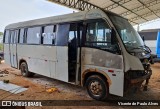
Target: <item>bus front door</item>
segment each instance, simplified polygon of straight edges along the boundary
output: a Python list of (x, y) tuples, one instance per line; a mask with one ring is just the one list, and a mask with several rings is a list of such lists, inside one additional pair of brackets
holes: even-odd
[(80, 83), (80, 76), (81, 78), (80, 69), (80, 59), (77, 57), (80, 57), (80, 46), (79, 48), (80, 42), (80, 38), (82, 34), (83, 23), (81, 22), (77, 23), (74, 23), (70, 25), (69, 35), (68, 48), (68, 58), (69, 62), (68, 60), (69, 68), (68, 66), (69, 70), (69, 82), (75, 82), (76, 85), (79, 85)]
[(14, 30), (16, 31), (11, 31), (10, 44), (10, 62), (12, 67), (17, 68), (17, 44), (18, 34), (18, 30)]

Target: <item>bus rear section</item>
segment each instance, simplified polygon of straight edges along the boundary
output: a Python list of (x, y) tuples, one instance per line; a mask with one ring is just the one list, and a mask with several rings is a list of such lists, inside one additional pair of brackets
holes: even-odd
[(76, 82), (76, 78), (79, 79), (76, 75), (77, 69), (77, 64), (78, 40), (82, 32), (81, 26), (77, 26), (82, 24), (79, 21), (79, 23), (75, 23), (57, 24), (56, 25), (52, 24), (45, 26), (37, 26), (27, 27), (12, 29), (7, 29), (6, 28), (4, 38), (5, 36), (4, 45), (5, 63), (9, 64), (10, 66), (21, 70), (23, 76), (29, 77), (34, 75), (34, 73), (57, 79), (62, 81), (69, 82), (78, 84), (81, 82)]

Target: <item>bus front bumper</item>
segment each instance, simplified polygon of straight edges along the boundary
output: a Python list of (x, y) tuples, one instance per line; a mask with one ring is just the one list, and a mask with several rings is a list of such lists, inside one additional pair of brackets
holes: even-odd
[(145, 80), (151, 79), (150, 78), (152, 74), (152, 71), (150, 70), (147, 74), (141, 77), (134, 79), (130, 79), (130, 83), (133, 84), (137, 83), (142, 82)]
[[(125, 85), (124, 89), (125, 87), (125, 92), (128, 92), (129, 90), (140, 89), (138, 88), (143, 87), (143, 90), (146, 91), (147, 91), (147, 87), (148, 87), (149, 80), (152, 74), (152, 70), (148, 70), (147, 74), (143, 75), (144, 76), (139, 76), (135, 78), (127, 78), (126, 76), (125, 81)], [(143, 85), (142, 83), (145, 81), (145, 82)], [(136, 72), (131, 72), (134, 73)]]

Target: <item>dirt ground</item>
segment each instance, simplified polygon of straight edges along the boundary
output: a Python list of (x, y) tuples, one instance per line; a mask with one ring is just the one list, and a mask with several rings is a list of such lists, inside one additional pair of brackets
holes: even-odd
[[(26, 86), (30, 87), (26, 91), (16, 94), (12, 94), (8, 92), (1, 90), (0, 91), (0, 100), (91, 100), (93, 99), (89, 97), (85, 89), (81, 87), (70, 84), (53, 79), (39, 75), (35, 75), (34, 77), (30, 78), (26, 78), (21, 76), (20, 71), (10, 67), (3, 63), (4, 64), (0, 64), (0, 70), (6, 70), (9, 72), (8, 76), (0, 77), (0, 81), (7, 80), (9, 80), (10, 83), (15, 84), (21, 86)], [(160, 100), (160, 64), (154, 64), (153, 66), (152, 64), (152, 69), (153, 73), (151, 78), (150, 81), (148, 91), (138, 91), (136, 94), (130, 95), (126, 97), (121, 97), (111, 96), (112, 99), (119, 99), (123, 100), (132, 99), (151, 100)], [(126, 108), (127, 109), (131, 109), (135, 108), (142, 109), (146, 108), (151, 109), (149, 108), (155, 109), (159, 109), (160, 107), (152, 106), (154, 107), (144, 106), (133, 107), (121, 106), (54, 106), (55, 107), (51, 106), (47, 107), (26, 107), (26, 109), (59, 109), (57, 108), (66, 109), (72, 109), (76, 108), (81, 109), (81, 108), (86, 109), (107, 109), (122, 109)], [(46, 92), (46, 89), (51, 88), (53, 87), (58, 89), (59, 90), (51, 93)]]

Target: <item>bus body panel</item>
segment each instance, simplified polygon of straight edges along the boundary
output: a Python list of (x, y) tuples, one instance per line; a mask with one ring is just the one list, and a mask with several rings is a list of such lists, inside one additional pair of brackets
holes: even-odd
[(38, 73), (42, 75), (50, 77), (50, 73), (51, 73), (49, 69), (49, 62), (47, 61), (46, 60), (33, 58), (31, 57), (32, 58), (28, 59), (27, 63), (29, 66), (28, 67), (29, 71)]
[(85, 72), (87, 70), (93, 71), (91, 70), (95, 69), (94, 72), (99, 71), (99, 70), (106, 73), (111, 81), (111, 83), (109, 83), (109, 93), (112, 94), (120, 96), (123, 96), (123, 86), (124, 80), (123, 63), (123, 59), (122, 55), (118, 55), (105, 51), (97, 49), (92, 48), (82, 47), (82, 76), (84, 71)]
[[(56, 47), (54, 46), (49, 46), (37, 45), (39, 46), (35, 45), (28, 45), (18, 44), (17, 46), (18, 58), (19, 62), (22, 59), (26, 60), (26, 63), (27, 61), (29, 71), (34, 72), (38, 74), (44, 75), (48, 77), (53, 77), (54, 74), (55, 76), (55, 70), (52, 69), (55, 67), (56, 59)], [(53, 67), (48, 67), (51, 66)], [(50, 65), (51, 64), (53, 65)]]
[(56, 50), (57, 54), (57, 58), (56, 69), (56, 79), (61, 80), (66, 82), (70, 82), (68, 80), (68, 47), (66, 46), (57, 46), (57, 52)]
[(4, 55), (5, 63), (9, 65), (11, 65), (10, 60), (10, 51), (9, 46), (11, 45), (7, 44), (4, 44)]
[(18, 44), (17, 47), (18, 56), (32, 58), (30, 57), (34, 58), (46, 60), (50, 60), (56, 62), (56, 46), (39, 45), (30, 45), (22, 44)]
[(51, 73), (50, 76), (52, 78), (56, 78), (56, 62), (54, 61), (50, 61), (52, 60), (48, 61), (49, 63), (49, 68)]
[[(18, 60), (20, 61), (22, 59), (27, 61), (29, 71), (49, 77), (53, 78), (67, 82), (68, 82), (68, 47), (49, 46), (38, 45), (25, 45), (21, 44), (17, 46), (18, 54)], [(64, 72), (65, 70), (65, 74)]]

